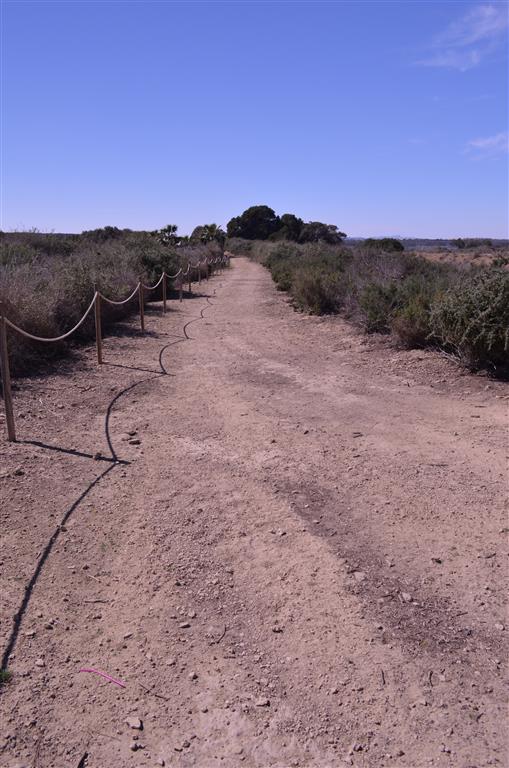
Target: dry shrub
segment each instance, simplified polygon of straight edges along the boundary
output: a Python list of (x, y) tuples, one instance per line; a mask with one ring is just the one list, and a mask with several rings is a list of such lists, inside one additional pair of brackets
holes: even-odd
[[(155, 283), (164, 268), (170, 274), (176, 272), (180, 264), (186, 264), (188, 259), (195, 262), (207, 256), (216, 257), (220, 251), (217, 244), (172, 248), (162, 245), (148, 233), (116, 230), (115, 237), (101, 237), (89, 232), (81, 236), (66, 237), (26, 233), (10, 237), (4, 235), (0, 240), (0, 300), (4, 303), (6, 314), (13, 322), (34, 335), (45, 337), (56, 337), (68, 331), (80, 320), (92, 299), (95, 285), (107, 297), (119, 300), (130, 294), (141, 276), (145, 283)], [(34, 370), (44, 360), (65, 354), (73, 344), (93, 338), (95, 332), (92, 312), (85, 322), (69, 341), (47, 344), (30, 341), (9, 331), (9, 348), (11, 369), (14, 376)], [(121, 307), (102, 305), (103, 325), (106, 330), (111, 323), (127, 316), (138, 308), (136, 296), (130, 303)], [(159, 300), (160, 292), (145, 295), (147, 300)], [(68, 243), (72, 243), (72, 253), (68, 251)], [(45, 248), (39, 247), (41, 239)]]
[[(268, 267), (278, 287), (290, 293), (297, 307), (318, 314), (341, 312), (370, 332), (392, 333), (404, 347), (421, 347), (432, 345), (455, 355), (464, 364), (473, 369), (485, 368), (499, 375), (506, 375), (509, 370), (509, 272), (505, 265), (493, 267), (456, 266), (428, 261), (413, 254), (395, 250), (383, 251), (370, 244), (331, 246), (322, 243), (306, 245), (284, 242), (249, 241), (250, 256)], [(242, 242), (236, 242), (237, 252), (242, 253)]]

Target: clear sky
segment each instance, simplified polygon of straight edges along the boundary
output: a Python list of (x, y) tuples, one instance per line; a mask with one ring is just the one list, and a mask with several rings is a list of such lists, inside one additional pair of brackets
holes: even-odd
[(388, 235), (432, 237), (467, 236), (507, 237), (508, 175), (508, 4), (504, 2), (349, 2), (291, 1), (169, 2), (2, 0), (2, 229), (25, 228), (71, 232), (107, 225), (152, 229), (175, 222), (183, 235), (199, 224), (213, 221), (222, 225), (250, 205), (262, 204), (312, 220), (334, 223), (351, 236)]

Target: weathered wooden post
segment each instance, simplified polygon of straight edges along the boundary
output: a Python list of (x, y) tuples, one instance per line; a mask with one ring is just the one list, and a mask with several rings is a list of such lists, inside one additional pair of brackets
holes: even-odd
[(166, 278), (166, 274), (167, 273), (163, 272), (162, 287), (163, 310), (163, 314), (166, 313), (167, 309), (167, 291)]
[(16, 437), (13, 408), (8, 352), (7, 343), (7, 329), (4, 312), (3, 303), (0, 301), (0, 371), (3, 389), (3, 394), (6, 419), (8, 440), (11, 442), (16, 442)]
[(189, 293), (191, 296), (192, 292), (192, 286), (191, 288), (192, 280), (192, 276), (191, 269), (189, 269)]
[(144, 309), (144, 299), (143, 286), (141, 278), (138, 285), (139, 296), (139, 300), (140, 322), (140, 326), (143, 334), (145, 330)]
[(198, 282), (200, 286), (201, 284), (201, 262), (199, 262), (198, 269)]
[(100, 366), (103, 363), (102, 354), (102, 340), (101, 317), (101, 297), (94, 283), (95, 302), (94, 309), (95, 325), (96, 341), (97, 361)]

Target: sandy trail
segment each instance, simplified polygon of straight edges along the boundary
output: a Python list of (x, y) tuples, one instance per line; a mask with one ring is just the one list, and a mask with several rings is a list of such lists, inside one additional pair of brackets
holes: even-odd
[[(36, 767), (175, 766), (317, 766), (442, 766), (468, 768), (507, 764), (503, 662), (506, 657), (507, 521), (505, 517), (508, 385), (465, 374), (432, 352), (397, 352), (385, 340), (365, 337), (337, 318), (310, 318), (293, 312), (261, 266), (234, 258), (231, 270), (203, 284), (203, 295), (173, 306), (165, 318), (153, 304), (146, 319), (150, 333), (141, 339), (133, 324), (105, 342), (106, 365), (96, 368), (90, 348), (52, 375), (23, 382), (15, 394), (20, 443), (0, 446), (2, 637), (13, 679), (2, 690), (0, 765)], [(17, 634), (12, 623), (41, 556), (46, 558), (30, 589)], [(80, 669), (97, 668), (126, 683), (122, 689)], [(109, 438), (120, 463), (113, 463), (104, 432), (106, 413)], [(141, 718), (143, 731), (128, 727), (126, 717)]]

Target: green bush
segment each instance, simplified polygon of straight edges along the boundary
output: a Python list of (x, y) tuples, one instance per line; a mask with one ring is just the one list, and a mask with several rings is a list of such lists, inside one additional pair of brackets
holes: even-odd
[(363, 241), (363, 246), (370, 248), (375, 248), (382, 251), (389, 252), (404, 252), (404, 245), (398, 240), (394, 238), (382, 238), (378, 239), (374, 238), (369, 238)]
[(392, 283), (387, 285), (372, 283), (366, 286), (360, 295), (359, 301), (360, 307), (364, 314), (364, 323), (365, 327), (368, 332), (389, 332), (391, 319), (398, 302), (398, 290), (396, 284)]
[[(461, 269), (450, 264), (436, 263), (398, 249), (382, 252), (379, 247), (366, 246), (365, 242), (354, 245), (299, 244), (286, 242), (250, 241), (250, 256), (268, 268), (278, 288), (289, 292), (298, 308), (317, 314), (341, 312), (359, 324), (368, 332), (392, 333), (399, 343), (406, 347), (423, 347), (431, 345), (453, 353), (470, 368), (488, 368), (502, 376), (509, 367), (509, 272), (502, 262), (498, 268), (473, 267)], [(235, 242), (239, 253), (243, 252), (242, 240)]]
[(430, 311), (428, 303), (422, 296), (416, 296), (410, 299), (407, 303), (393, 314), (390, 323), (390, 329), (404, 346), (410, 348), (417, 348), (424, 347), (428, 344), (431, 332), (430, 319)]
[(509, 272), (503, 269), (493, 268), (477, 272), (472, 276), (468, 276), (447, 292), (432, 305), (430, 316), (430, 323), (433, 336), (440, 341), (441, 346), (457, 355), (471, 370), (486, 367), (501, 372), (506, 372), (509, 366)]
[(302, 270), (297, 273), (294, 279), (292, 294), (297, 305), (302, 308), (307, 309), (313, 314), (324, 314), (337, 313), (341, 305), (341, 278), (340, 273), (325, 270), (316, 265), (308, 270)]

